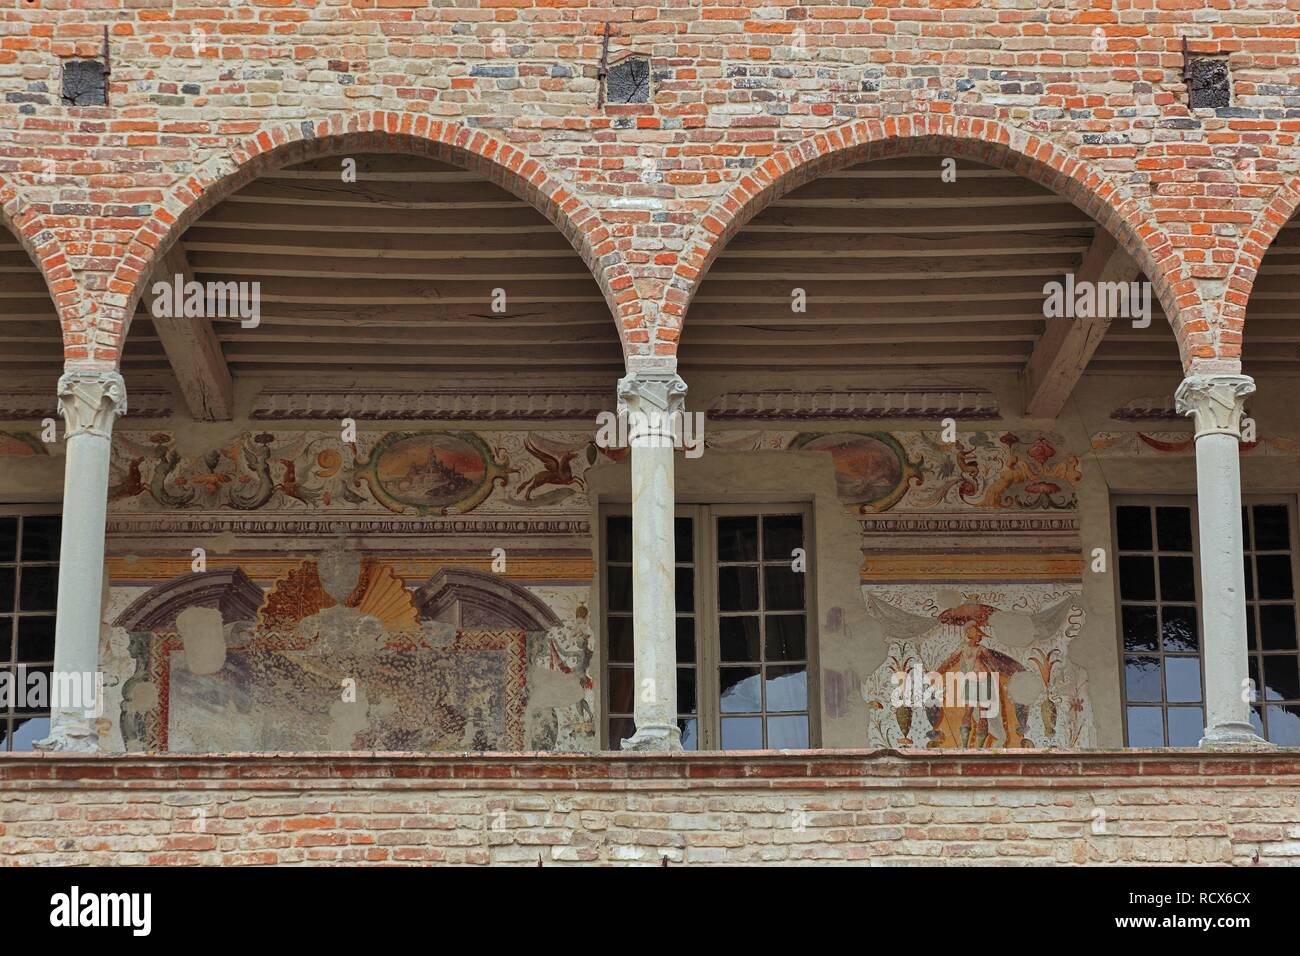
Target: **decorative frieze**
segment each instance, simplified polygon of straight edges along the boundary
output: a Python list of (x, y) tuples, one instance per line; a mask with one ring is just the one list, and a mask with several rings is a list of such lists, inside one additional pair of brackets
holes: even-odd
[(382, 390), (323, 386), (266, 386), (256, 397), (249, 417), (255, 420), (334, 420), (345, 418), (373, 421), (393, 420), (488, 421), (591, 420), (599, 413), (610, 409), (612, 403), (609, 388), (587, 388), (507, 387), (479, 390), (436, 388)]
[(1001, 417), (995, 394), (989, 388), (935, 385), (886, 388), (794, 390), (784, 389), (732, 391), (719, 396), (709, 404), (708, 417), (712, 420), (782, 420), (929, 419), (939, 417), (959, 417), (965, 420), (993, 420)]

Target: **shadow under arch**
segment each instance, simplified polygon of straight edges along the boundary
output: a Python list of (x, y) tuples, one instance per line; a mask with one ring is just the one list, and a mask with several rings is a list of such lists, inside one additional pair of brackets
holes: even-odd
[(1223, 345), (1235, 349), (1239, 366), (1241, 349), (1244, 344), (1246, 313), (1265, 257), (1273, 247), (1281, 231), (1300, 211), (1300, 177), (1282, 185), (1252, 223), (1239, 246), (1236, 263), (1229, 277), (1222, 312), (1223, 321), (1222, 330), (1235, 334), (1235, 341)]
[(716, 258), (752, 218), (779, 198), (825, 174), (865, 162), (922, 155), (965, 158), (1022, 175), (1070, 201), (1110, 233), (1146, 274), (1174, 330), (1185, 371), (1198, 359), (1214, 359), (1213, 342), (1201, 297), (1170, 241), (1132, 197), (1122, 196), (1113, 182), (1051, 142), (991, 120), (923, 114), (853, 122), (803, 139), (762, 162), (713, 203), (690, 238), (660, 310), (665, 320), (657, 331), (657, 347), (675, 349), (689, 306)]
[(629, 271), (607, 228), (592, 208), (547, 172), (542, 164), (523, 151), (476, 129), (414, 113), (377, 112), (334, 116), (317, 122), (287, 122), (259, 131), (172, 187), (164, 200), (137, 231), (111, 279), (104, 312), (114, 323), (118, 363), (130, 322), (151, 272), (187, 228), (214, 206), (259, 177), (292, 164), (355, 152), (404, 153), (450, 163), (481, 175), (534, 207), (556, 227), (580, 256), (600, 288), (612, 315), (625, 356), (631, 351), (629, 332), (642, 326), (640, 307)]
[(66, 359), (69, 348), (76, 347), (84, 351), (87, 339), (82, 326), (76, 282), (62, 244), (52, 229), (44, 228), (41, 216), (24, 203), (17, 185), (10, 179), (0, 176), (0, 231), (8, 231), (20, 244), (43, 279), (60, 322), (60, 332)]

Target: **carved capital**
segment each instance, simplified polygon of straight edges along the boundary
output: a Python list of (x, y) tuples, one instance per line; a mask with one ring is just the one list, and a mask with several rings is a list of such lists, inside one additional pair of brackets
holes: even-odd
[(1184, 380), (1175, 393), (1175, 408), (1181, 415), (1194, 415), (1196, 438), (1212, 434), (1228, 434), (1241, 439), (1241, 421), (1246, 397), (1255, 392), (1255, 383), (1250, 376), (1229, 374), (1190, 374)]
[(687, 389), (686, 383), (676, 373), (652, 373), (643, 371), (620, 378), (617, 385), (618, 415), (629, 422), (629, 443), (635, 446), (654, 447), (672, 444), (675, 438), (681, 434), (680, 425)]
[(109, 439), (115, 418), (127, 412), (126, 388), (120, 374), (108, 371), (71, 371), (61, 376), (57, 386), (58, 409), (67, 424), (66, 437), (88, 434)]

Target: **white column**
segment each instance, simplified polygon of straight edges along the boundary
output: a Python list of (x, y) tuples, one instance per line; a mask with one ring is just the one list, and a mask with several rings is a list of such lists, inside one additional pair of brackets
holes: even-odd
[[(65, 471), (55, 644), (55, 671), (60, 674), (93, 674), (99, 670), (99, 646), (111, 432), (115, 417), (126, 412), (126, 395), (123, 380), (116, 371), (76, 370), (65, 373), (58, 382), (58, 407), (65, 421)], [(93, 719), (82, 705), (53, 708), (50, 736), (35, 745), (42, 750), (96, 751), (99, 745)]]
[(633, 563), (634, 710), (635, 734), (621, 743), (625, 750), (671, 751), (682, 750), (677, 717), (675, 609), (674, 480), (674, 432), (680, 422), (687, 386), (675, 373), (640, 373), (618, 380), (619, 415), (627, 415), (631, 455)]
[(1189, 374), (1176, 391), (1176, 409), (1181, 413), (1194, 415), (1199, 525), (1199, 555), (1203, 628), (1201, 640), (1205, 686), (1206, 726), (1201, 747), (1267, 745), (1255, 732), (1249, 718), (1251, 691), (1248, 681), (1248, 654), (1242, 532), (1239, 447), (1244, 399), (1256, 389), (1251, 377), (1234, 374)]

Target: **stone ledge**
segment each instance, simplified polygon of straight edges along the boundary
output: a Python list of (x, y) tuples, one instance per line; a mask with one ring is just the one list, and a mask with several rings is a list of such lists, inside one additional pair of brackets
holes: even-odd
[(1300, 786), (1300, 751), (1229, 752), (1181, 749), (1103, 751), (849, 750), (707, 752), (671, 754), (618, 752), (592, 754), (534, 753), (472, 753), (438, 754), (403, 752), (164, 754), (14, 754), (0, 757), (0, 783), (11, 789), (57, 789), (71, 785), (88, 789), (136, 789), (219, 786), (241, 789), (403, 789), (433, 786), (448, 789), (792, 789), (930, 787), (963, 788), (1065, 788), (1097, 785), (1102, 779), (1123, 780), (1125, 786)]

